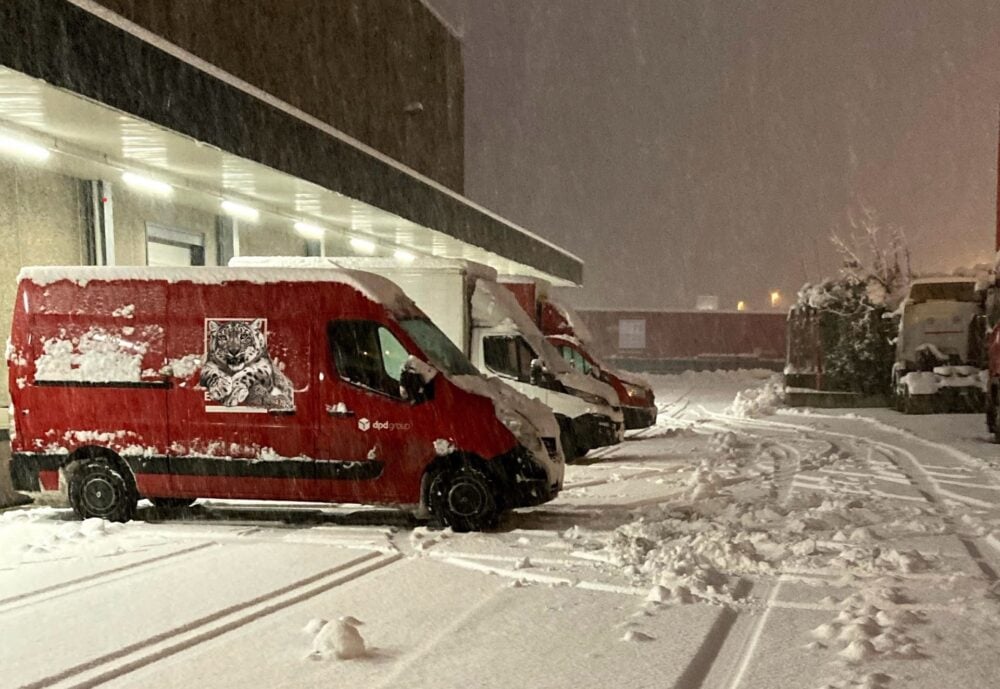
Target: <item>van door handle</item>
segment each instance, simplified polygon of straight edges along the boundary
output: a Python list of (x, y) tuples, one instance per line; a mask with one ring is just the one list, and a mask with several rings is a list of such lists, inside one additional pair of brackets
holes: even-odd
[(327, 405), (326, 408), (328, 415), (335, 418), (347, 418), (355, 416), (355, 412), (341, 405)]

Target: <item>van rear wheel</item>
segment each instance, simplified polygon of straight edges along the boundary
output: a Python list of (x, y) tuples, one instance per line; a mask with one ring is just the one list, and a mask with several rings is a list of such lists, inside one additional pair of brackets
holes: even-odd
[(107, 461), (102, 459), (90, 459), (72, 463), (67, 470), (69, 501), (75, 513), (83, 519), (98, 518), (116, 522), (128, 522), (132, 517), (136, 508), (137, 496), (129, 478)]
[(443, 468), (435, 472), (431, 477), (428, 488), (427, 505), (430, 512), (434, 517), (457, 532), (478, 531), (493, 528), (497, 525), (499, 517), (496, 498), (489, 481), (481, 471), (467, 464), (463, 464), (457, 467)]

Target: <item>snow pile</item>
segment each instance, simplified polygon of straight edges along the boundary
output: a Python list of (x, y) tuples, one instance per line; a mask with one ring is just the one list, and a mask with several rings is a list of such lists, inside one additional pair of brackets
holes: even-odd
[(816, 639), (814, 648), (834, 650), (840, 659), (850, 664), (857, 665), (879, 659), (911, 660), (926, 657), (921, 648), (921, 642), (913, 633), (913, 627), (926, 622), (924, 613), (899, 606), (907, 600), (896, 586), (877, 584), (862, 589), (846, 598), (837, 605), (838, 611), (834, 619), (811, 630), (810, 636)]
[(136, 382), (141, 379), (141, 363), (148, 344), (128, 342), (95, 327), (77, 339), (51, 338), (43, 341), (43, 354), (36, 359), (36, 380), (104, 382), (116, 381)]
[(784, 389), (780, 378), (774, 377), (763, 386), (745, 390), (737, 394), (730, 408), (730, 414), (742, 418), (750, 418), (774, 414), (778, 407), (782, 406)]
[[(611, 534), (603, 548), (609, 562), (620, 568), (639, 582), (652, 585), (646, 599), (653, 603), (734, 602), (732, 577), (750, 574), (764, 574), (772, 572), (772, 566), (757, 548), (754, 535), (736, 521), (702, 518), (693, 507), (687, 511), (664, 509), (650, 511), (635, 521), (620, 527)], [(705, 470), (709, 478), (697, 483), (698, 486), (712, 486), (706, 489), (696, 488), (692, 493), (710, 493), (714, 498), (723, 479), (706, 464)], [(704, 500), (702, 496), (693, 496), (694, 500)]]
[(39, 508), (24, 510), (13, 510), (0, 514), (0, 553), (4, 553), (4, 564), (15, 564), (90, 554), (98, 556), (104, 556), (121, 552), (120, 544), (112, 537), (120, 534), (129, 527), (124, 524), (93, 518), (80, 521), (63, 521), (68, 515), (67, 511), (50, 508)]
[[(939, 531), (942, 526), (933, 506), (873, 499), (860, 486), (841, 479), (861, 472), (872, 459), (871, 455), (852, 455), (832, 446), (822, 446), (791, 458), (782, 447), (732, 431), (714, 435), (709, 444), (711, 453), (696, 466), (681, 497), (671, 504), (642, 510), (632, 520), (604, 537), (575, 531), (563, 535), (576, 541), (575, 548), (589, 547), (600, 561), (607, 562), (632, 579), (634, 586), (648, 586), (647, 601), (656, 604), (707, 602), (741, 604), (740, 579), (795, 571), (863, 579), (931, 572), (939, 566), (939, 558), (901, 545), (909, 536)], [(878, 630), (864, 616), (875, 616), (878, 610), (869, 610), (838, 622), (837, 635), (843, 633), (845, 658), (861, 662), (873, 654), (906, 654), (912, 651), (898, 626), (890, 629), (880, 617)], [(800, 473), (815, 476), (816, 491), (806, 485), (783, 488), (781, 475), (792, 460)]]
[(347, 660), (365, 657), (369, 653), (364, 640), (357, 628), (364, 623), (351, 616), (344, 616), (331, 623), (319, 618), (308, 621), (303, 631), (313, 636), (312, 651), (308, 657), (316, 660), (329, 659)]

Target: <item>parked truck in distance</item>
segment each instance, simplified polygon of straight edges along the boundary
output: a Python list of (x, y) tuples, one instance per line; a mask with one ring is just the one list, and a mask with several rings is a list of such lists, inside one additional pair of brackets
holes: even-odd
[(580, 457), (592, 449), (621, 442), (624, 432), (623, 415), (614, 390), (595, 378), (575, 372), (547, 341), (529, 315), (524, 312), (515, 299), (497, 280), (496, 272), (489, 267), (467, 261), (424, 257), (409, 261), (377, 257), (237, 257), (230, 261), (230, 266), (273, 266), (310, 268), (327, 267), (371, 272), (388, 279), (399, 286), (485, 375), (498, 379), (524, 395), (539, 400), (553, 411), (560, 427), (560, 441), (567, 461)]
[(166, 507), (188, 505), (200, 497), (405, 505), (460, 530), (490, 528), (505, 509), (544, 503), (560, 493), (564, 470), (555, 419), (547, 409), (484, 379), (464, 355), (400, 289), (384, 278), (354, 271), (203, 268), (27, 268), (21, 272), (7, 357), (12, 402), (11, 473), (17, 490), (56, 490), (63, 480), (77, 515), (127, 522), (141, 497)]
[(505, 275), (500, 278), (501, 283), (513, 294), (523, 309), (533, 317), (547, 339), (573, 368), (583, 374), (591, 376), (613, 388), (622, 407), (625, 429), (639, 429), (651, 426), (656, 423), (657, 411), (654, 394), (650, 385), (639, 376), (618, 369), (603, 361), (593, 351), (592, 338), (585, 324), (573, 310), (550, 295), (548, 283), (539, 279)]
[[(930, 277), (913, 280), (899, 311), (899, 326), (892, 377), (895, 405), (898, 410), (908, 413), (926, 413), (938, 411), (982, 411), (987, 389), (987, 377), (983, 337), (984, 333), (982, 295), (977, 290), (976, 279), (971, 277)], [(993, 337), (990, 346), (991, 367), (999, 345)], [(995, 402), (996, 388), (995, 383), (991, 387), (990, 399)]]

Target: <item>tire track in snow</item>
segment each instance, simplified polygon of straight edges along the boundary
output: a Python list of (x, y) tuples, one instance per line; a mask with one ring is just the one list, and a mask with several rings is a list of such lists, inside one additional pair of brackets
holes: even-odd
[(21, 686), (20, 689), (91, 689), (170, 656), (189, 649), (250, 623), (318, 595), (347, 582), (352, 581), (402, 559), (402, 554), (383, 555), (376, 552), (370, 552), (300, 580), (210, 614), (175, 628), (156, 634), (115, 651), (76, 665), (44, 678)]
[(47, 600), (106, 582), (115, 581), (123, 577), (117, 575), (128, 575), (136, 573), (146, 566), (197, 552), (219, 544), (212, 542), (208, 542), (123, 565), (115, 568), (104, 570), (63, 582), (39, 588), (31, 591), (0, 599), (0, 612), (25, 606), (35, 602), (32, 599), (45, 595)]
[[(997, 568), (986, 559), (975, 539), (962, 535), (956, 523), (954, 510), (948, 501), (958, 502), (967, 506), (985, 509), (996, 509), (996, 504), (949, 490), (923, 466), (914, 453), (899, 445), (867, 437), (860, 437), (842, 432), (774, 421), (739, 419), (735, 417), (726, 417), (737, 423), (751, 421), (751, 427), (771, 427), (808, 433), (824, 434), (851, 439), (854, 443), (864, 444), (882, 451), (886, 457), (909, 481), (926, 502), (941, 509), (941, 518), (994, 589), (1000, 581)], [(899, 432), (907, 439), (935, 450), (948, 449), (951, 456), (963, 463), (975, 459), (970, 456), (939, 443), (924, 440), (915, 435)], [(876, 429), (884, 431), (895, 428), (880, 422), (872, 423)], [(875, 492), (879, 497), (899, 497)], [(818, 416), (833, 421), (839, 417)]]

